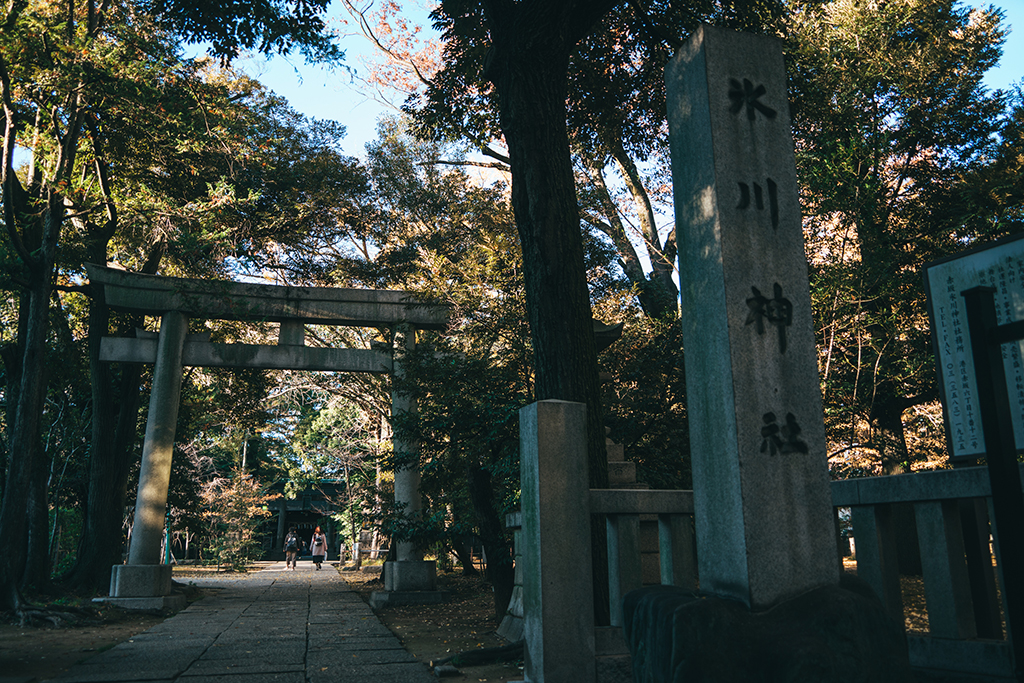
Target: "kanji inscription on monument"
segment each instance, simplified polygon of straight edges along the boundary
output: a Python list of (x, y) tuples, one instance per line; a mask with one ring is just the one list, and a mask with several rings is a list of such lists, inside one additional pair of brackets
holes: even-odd
[(773, 286), (773, 299), (766, 298), (757, 287), (751, 287), (752, 295), (746, 299), (747, 306), (751, 309), (745, 324), (754, 324), (758, 334), (764, 334), (767, 325), (776, 327), (778, 331), (779, 349), (782, 354), (786, 352), (786, 328), (792, 324), (792, 303), (782, 295), (782, 287), (776, 282)]
[(701, 26), (666, 69), (681, 287), (699, 570), (702, 590), (737, 598), (761, 608), (816, 586), (837, 583), (838, 575), (821, 401), (781, 45), (775, 39)]
[(760, 449), (762, 453), (768, 452), (772, 456), (777, 454), (808, 453), (808, 446), (800, 438), (801, 430), (793, 413), (788, 413), (783, 424), (779, 426), (775, 413), (769, 412), (764, 414), (762, 419), (765, 425), (761, 430), (763, 441)]
[[(736, 208), (742, 210), (752, 207), (759, 211), (766, 210), (766, 204), (770, 214), (770, 222), (773, 230), (777, 229), (779, 224), (778, 193), (778, 186), (771, 178), (767, 178), (764, 187), (758, 182), (749, 183), (739, 181), (740, 198)], [(767, 203), (765, 200), (767, 193)]]
[(763, 103), (760, 98), (768, 92), (765, 86), (760, 84), (755, 87), (751, 81), (745, 78), (741, 81), (730, 77), (728, 95), (731, 102), (730, 112), (736, 114), (745, 109), (747, 118), (752, 121), (756, 119), (758, 111), (767, 119), (774, 119), (777, 114), (776, 110)]

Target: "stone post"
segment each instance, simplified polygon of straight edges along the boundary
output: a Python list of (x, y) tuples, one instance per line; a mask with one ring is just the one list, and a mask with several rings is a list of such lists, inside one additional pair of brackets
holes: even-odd
[(525, 678), (529, 683), (589, 683), (595, 680), (595, 649), (589, 490), (587, 467), (586, 408), (584, 404), (546, 399), (520, 409), (521, 502), (522, 512), (521, 546), (523, 570), (523, 591)]
[(687, 380), (699, 572), (702, 591), (739, 599), (757, 609), (815, 587), (839, 582), (819, 384), (782, 49), (776, 39), (701, 26), (670, 63), (666, 71)]
[(116, 565), (112, 574), (111, 595), (120, 598), (143, 598), (169, 595), (171, 587), (171, 566), (160, 564), (160, 546), (165, 524), (166, 506), (182, 378), (182, 353), (187, 330), (187, 319), (179, 311), (169, 311), (162, 317), (140, 473), (128, 565)]

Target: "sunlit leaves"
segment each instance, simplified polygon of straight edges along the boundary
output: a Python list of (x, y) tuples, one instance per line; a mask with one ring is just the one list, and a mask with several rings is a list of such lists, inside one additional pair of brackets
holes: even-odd
[(210, 539), (213, 553), (219, 564), (243, 570), (246, 564), (262, 557), (262, 537), (259, 533), (261, 522), (271, 515), (266, 506), (270, 496), (265, 488), (257, 479), (237, 468), (226, 477), (216, 478), (203, 487), (201, 496), (204, 517), (209, 525)]
[(814, 307), (816, 311), (827, 430), (837, 470), (865, 472), (864, 459), (872, 457), (885, 473), (909, 469), (914, 461), (937, 456), (937, 424), (924, 418), (937, 395), (920, 269), (923, 263), (1013, 229), (990, 208), (981, 210), (975, 201), (978, 178), (995, 179), (991, 172), (1005, 100), (1003, 92), (987, 93), (980, 79), (998, 58), (1003, 35), (998, 12), (968, 8), (950, 0), (907, 0), (868, 4), (845, 0), (795, 5), (789, 20), (789, 59), (795, 133)]

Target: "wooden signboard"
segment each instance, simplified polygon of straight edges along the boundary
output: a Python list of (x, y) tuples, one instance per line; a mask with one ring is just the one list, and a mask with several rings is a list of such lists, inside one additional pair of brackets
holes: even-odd
[[(981, 285), (995, 288), (998, 324), (1024, 319), (1024, 233), (994, 243), (926, 264), (924, 273), (929, 315), (932, 328), (940, 392), (950, 457), (956, 460), (971, 459), (984, 456), (986, 448), (978, 408), (976, 379), (962, 291)], [(1011, 408), (1015, 440), (1018, 452), (1024, 449), (1024, 341), (1003, 345), (1002, 352)]]

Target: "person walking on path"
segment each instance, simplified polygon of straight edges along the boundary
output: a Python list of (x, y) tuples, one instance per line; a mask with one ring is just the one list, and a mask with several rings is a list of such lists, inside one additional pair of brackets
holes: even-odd
[(293, 525), (290, 529), (284, 540), (284, 547), (286, 563), (286, 567), (295, 570), (297, 557), (301, 549), (302, 542), (297, 533), (297, 529)]
[(327, 544), (327, 538), (318, 525), (314, 531), (311, 542), (311, 552), (312, 558), (317, 570), (321, 570), (321, 563), (325, 560)]

